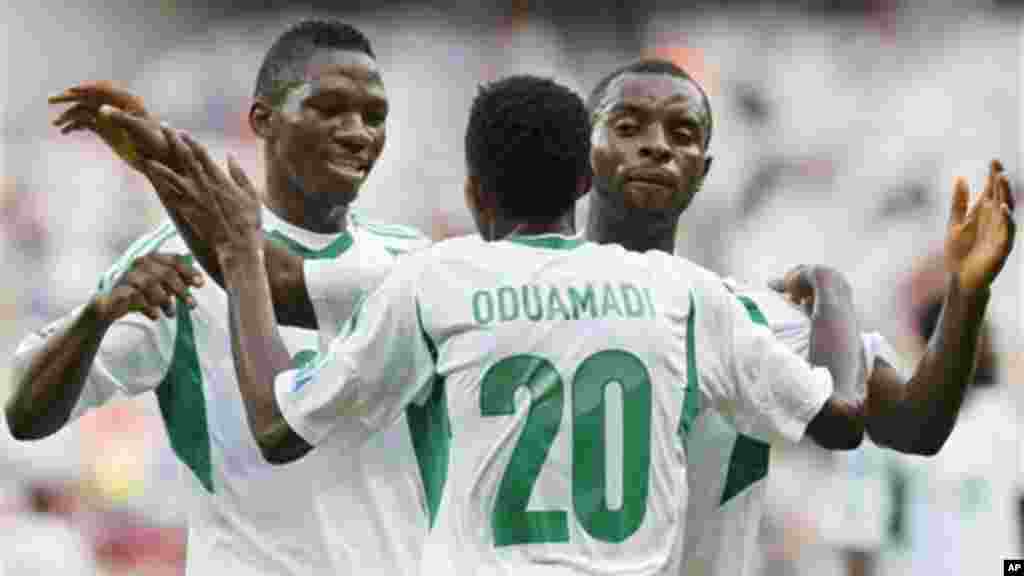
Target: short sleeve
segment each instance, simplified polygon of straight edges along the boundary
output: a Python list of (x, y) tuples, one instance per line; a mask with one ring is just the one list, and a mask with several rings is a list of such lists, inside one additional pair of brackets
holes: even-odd
[(367, 268), (349, 262), (349, 258), (343, 257), (332, 259), (306, 259), (303, 265), (306, 287), (317, 321), (322, 343), (329, 343), (336, 337), (355, 310), (367, 291), (371, 290), (382, 281), (391, 270), (382, 270), (370, 278)]
[[(392, 253), (383, 246), (377, 245), (372, 248), (362, 249), (353, 248), (336, 258), (320, 259), (305, 259), (303, 270), (307, 292), (314, 310), (323, 349), (341, 331), (367, 294), (376, 289), (393, 270), (409, 257), (401, 253)], [(372, 237), (360, 236), (369, 244), (380, 244)]]
[(862, 339), (866, 362), (868, 368), (867, 377), (869, 380), (877, 364), (879, 360), (892, 367), (903, 376), (904, 380), (909, 380), (912, 374), (904, 359), (884, 336), (877, 332), (870, 332), (862, 335)]
[(290, 427), (306, 441), (316, 446), (329, 435), (351, 445), (357, 445), (398, 418), (402, 410), (431, 382), (435, 367), (419, 317), (416, 288), (422, 268), (418, 263), (409, 262), (388, 277), (380, 287), (366, 298), (352, 316), (347, 327), (331, 343), (325, 354), (312, 366), (279, 374), (275, 382), (275, 392), (281, 411)]
[(716, 409), (732, 422), (740, 433), (771, 443), (781, 440), (796, 441), (802, 437), (807, 425), (820, 410), (832, 393), (833, 383), (827, 369), (811, 367), (808, 362), (789, 349), (764, 325), (750, 321), (748, 310), (722, 286), (721, 281), (709, 277), (697, 283), (690, 314), (695, 314), (694, 320), (699, 384), (702, 392)]
[[(130, 314), (116, 321), (105, 334), (89, 371), (79, 399), (71, 413), (71, 420), (76, 419), (90, 409), (102, 405), (117, 395), (134, 396), (155, 389), (165, 377), (170, 365), (176, 333), (176, 323), (162, 316), (158, 321), (152, 321), (140, 314)], [(48, 341), (72, 324), (82, 311), (82, 306), (42, 329), (27, 336), (18, 344), (12, 363), (13, 375), (16, 380), (22, 378), (37, 355), (41, 354)]]

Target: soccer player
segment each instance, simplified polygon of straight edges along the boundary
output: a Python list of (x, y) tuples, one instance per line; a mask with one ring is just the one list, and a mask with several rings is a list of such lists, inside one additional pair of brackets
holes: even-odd
[[(306, 368), (291, 370), (278, 336), (266, 253), (259, 231), (258, 195), (233, 161), (228, 179), (199, 144), (166, 131), (186, 169), (176, 172), (151, 161), (146, 167), (177, 194), (164, 202), (218, 233), (209, 236), (229, 295), (234, 356), (253, 431), (266, 452), (282, 460), (297, 458), (324, 441), (347, 442), (354, 448), (397, 417), (408, 402), (432, 394), (441, 381), (451, 409), (453, 458), (436, 525), (428, 538), (425, 566), (472, 574), (662, 573), (678, 566), (686, 496), (684, 443), (702, 404), (710, 403), (741, 432), (764, 441), (809, 435), (827, 448), (853, 448), (865, 429), (888, 431), (909, 412), (901, 402), (847, 401), (831, 395), (833, 369), (812, 368), (748, 318), (747, 312), (713, 273), (659, 251), (633, 255), (616, 246), (593, 245), (571, 235), (573, 201), (589, 187), (590, 122), (583, 103), (568, 90), (549, 81), (521, 75), (483, 87), (474, 102), (467, 131), (467, 201), (481, 235), (448, 241), (409, 257), (364, 302), (326, 356)], [(983, 312), (985, 291), (1005, 261), (1011, 230), (1003, 185), (984, 194), (969, 218), (981, 218), (978, 234), (957, 244), (958, 291), (973, 314)], [(966, 184), (957, 187), (957, 206), (966, 209)], [(973, 348), (973, 342), (956, 340), (947, 346)]]
[[(872, 441), (899, 451), (920, 454), (935, 454), (949, 436), (972, 373), (976, 343), (988, 294), (987, 288), (969, 294), (960, 288), (964, 274), (979, 258), (1002, 262), (1012, 247), (1012, 200), (1000, 166), (993, 164), (985, 197), (1007, 205), (1003, 217), (984, 210), (966, 215), (966, 184), (958, 181), (946, 244), (947, 261), (955, 265), (941, 331), (908, 383), (895, 368), (899, 359), (879, 334), (863, 334), (863, 355), (848, 350), (857, 333), (849, 286), (840, 274), (823, 267), (798, 267), (774, 290), (729, 285), (756, 322), (766, 323), (781, 340), (813, 363), (837, 366), (835, 388), (852, 397), (863, 397), (865, 377), (870, 401), (892, 406), (900, 418), (879, 421), (866, 429)], [(699, 189), (712, 163), (708, 150), (712, 128), (711, 104), (701, 87), (682, 70), (670, 62), (646, 59), (615, 70), (598, 83), (587, 101), (593, 117), (592, 159), (594, 178), (586, 235), (596, 242), (618, 244), (634, 251), (658, 250), (673, 253), (678, 219)], [(688, 445), (691, 459), (703, 462), (687, 469), (693, 503), (688, 509), (684, 574), (747, 575), (758, 531), (769, 457), (769, 445), (735, 432), (712, 408), (701, 412)], [(1008, 236), (1003, 236), (998, 224), (979, 219), (1005, 217)], [(979, 227), (997, 234), (973, 238)], [(806, 304), (803, 314), (793, 304)]]
[[(20, 439), (42, 438), (116, 395), (155, 392), (174, 451), (187, 470), (185, 479), (195, 496), (188, 514), (188, 574), (260, 574), (415, 573), (428, 518), (418, 467), (429, 462), (428, 431), (433, 404), (416, 407), (362, 449), (333, 458), (329, 446), (313, 458), (279, 467), (265, 461), (249, 430), (231, 361), (227, 295), (213, 282), (202, 283), (184, 243), (170, 222), (135, 243), (109, 272), (85, 305), (22, 342), (14, 357), (16, 390), (5, 411), (13, 435)], [(264, 142), (266, 206), (259, 209), (263, 232), (276, 247), (296, 255), (294, 273), (301, 281), (302, 271), (334, 261), (352, 286), (350, 302), (331, 301), (331, 308), (318, 314), (324, 335), (350, 314), (360, 291), (376, 285), (390, 269), (397, 255), (424, 246), (428, 240), (411, 228), (370, 223), (349, 209), (384, 146), (388, 100), (370, 43), (357, 29), (336, 21), (304, 21), (285, 31), (269, 49), (259, 71), (249, 116), (251, 128)], [(65, 132), (86, 129), (96, 131), (139, 166), (141, 153), (159, 153), (150, 142), (125, 140), (95, 113), (100, 103), (115, 101), (136, 115), (146, 115), (142, 102), (102, 84), (73, 89), (57, 100), (75, 104), (57, 120)], [(319, 340), (316, 330), (290, 329), (283, 333), (291, 366), (301, 365), (317, 355)], [(310, 292), (305, 305), (320, 306), (318, 294)], [(333, 511), (340, 508), (349, 514), (342, 519)]]

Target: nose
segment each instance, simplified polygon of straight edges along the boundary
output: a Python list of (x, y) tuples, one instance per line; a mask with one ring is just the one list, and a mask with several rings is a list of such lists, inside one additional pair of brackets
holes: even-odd
[(659, 164), (666, 163), (671, 160), (671, 149), (668, 144), (664, 131), (660, 126), (652, 126), (648, 131), (647, 136), (641, 144), (639, 149), (639, 153), (642, 158), (651, 160)]
[(361, 115), (353, 113), (342, 117), (333, 132), (333, 139), (352, 152), (359, 152), (373, 144), (373, 137), (368, 126), (363, 121)]

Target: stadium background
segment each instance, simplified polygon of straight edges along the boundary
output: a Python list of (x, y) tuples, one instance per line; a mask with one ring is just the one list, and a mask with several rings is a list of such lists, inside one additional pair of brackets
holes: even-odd
[[(954, 175), (981, 182), (989, 158), (1001, 157), (1013, 173), (1021, 173), (1022, 11), (1007, 2), (871, 1), (733, 2), (680, 9), (677, 2), (651, 0), (624, 2), (309, 2), (299, 11), (288, 2), (233, 2), (94, 0), (84, 3), (14, 1), (0, 6), (6, 89), (0, 92), (0, 252), (4, 268), (0, 294), (0, 399), (10, 391), (7, 360), (22, 335), (83, 301), (101, 272), (135, 236), (152, 228), (163, 215), (140, 177), (127, 171), (87, 136), (61, 137), (48, 123), (56, 114), (45, 105), (46, 95), (86, 79), (112, 79), (146, 97), (149, 109), (223, 152), (235, 150), (253, 178), (261, 178), (258, 146), (244, 119), (261, 54), (285, 24), (315, 13), (346, 18), (368, 32), (378, 53), (391, 103), (388, 145), (357, 205), (374, 216), (420, 227), (438, 238), (468, 231), (472, 223), (462, 206), (463, 128), (477, 83), (517, 71), (551, 75), (584, 93), (608, 70), (646, 53), (672, 58), (702, 80), (714, 108), (713, 171), (681, 226), (680, 250), (717, 271), (759, 283), (797, 263), (826, 262), (849, 274), (864, 322), (910, 353), (905, 292), (911, 270), (939, 249)], [(177, 469), (150, 397), (110, 405), (54, 439), (28, 445), (0, 441), (0, 551), (18, 549), (82, 562), (86, 573), (119, 574), (179, 574), (184, 547)], [(1020, 407), (1024, 374), (1020, 300), (1024, 289), (1020, 249), (999, 279), (990, 309), (1003, 383), (1011, 383)], [(836, 570), (836, 562), (812, 517), (803, 523), (767, 516), (765, 574), (772, 573), (772, 557), (794, 558), (817, 574)]]

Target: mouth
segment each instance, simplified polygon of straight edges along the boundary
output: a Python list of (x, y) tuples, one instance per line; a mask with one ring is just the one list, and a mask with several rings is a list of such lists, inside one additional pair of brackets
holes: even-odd
[(678, 179), (669, 173), (662, 171), (636, 171), (628, 175), (625, 180), (625, 184), (631, 184), (640, 185), (646, 187), (653, 187), (665, 189), (672, 191), (676, 190), (679, 186)]
[(370, 169), (370, 162), (361, 158), (349, 156), (338, 156), (333, 158), (329, 162), (330, 166), (340, 173), (351, 179), (361, 180), (366, 178)]

